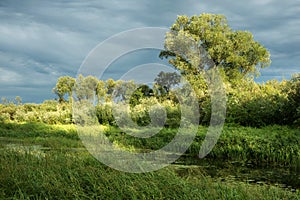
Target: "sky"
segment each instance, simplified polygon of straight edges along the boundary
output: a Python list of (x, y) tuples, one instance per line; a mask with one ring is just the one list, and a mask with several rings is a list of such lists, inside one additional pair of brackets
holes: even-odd
[[(300, 48), (300, 0), (260, 0), (242, 1), (224, 0), (220, 1), (202, 0), (109, 0), (15, 0), (0, 0), (0, 97), (12, 99), (16, 96), (20, 96), (24, 102), (33, 102), (40, 103), (47, 99), (54, 99), (55, 95), (51, 92), (58, 78), (66, 75), (75, 77), (80, 67), (91, 51), (99, 44), (112, 36), (131, 29), (147, 27), (160, 27), (169, 28), (180, 14), (190, 16), (205, 13), (223, 14), (227, 17), (228, 23), (233, 30), (246, 30), (252, 32), (254, 39), (262, 44), (270, 51), (272, 62), (270, 67), (261, 70), (261, 76), (256, 80), (260, 82), (275, 79), (281, 80), (290, 78), (291, 74), (299, 72)], [(143, 64), (139, 61), (148, 62), (157, 62), (157, 52), (151, 51), (152, 59), (148, 60), (145, 52), (137, 53), (122, 63), (136, 63)], [(116, 65), (106, 75), (113, 77), (123, 66)]]

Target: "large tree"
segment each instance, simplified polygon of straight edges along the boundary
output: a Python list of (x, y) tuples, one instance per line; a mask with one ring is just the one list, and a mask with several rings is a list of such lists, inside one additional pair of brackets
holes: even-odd
[[(171, 57), (169, 62), (184, 74), (197, 73), (197, 69), (202, 66), (191, 66), (195, 64), (195, 58), (191, 59), (191, 55), (182, 55), (186, 52), (185, 48), (193, 49), (195, 46), (188, 47), (187, 40), (193, 40), (195, 45), (204, 49), (213, 63), (225, 72), (229, 80), (243, 77), (251, 73), (258, 75), (260, 68), (264, 68), (270, 64), (270, 54), (266, 48), (256, 41), (254, 39), (252, 34), (247, 31), (235, 31), (230, 28), (224, 15), (210, 14), (200, 14), (202, 15), (189, 17), (185, 16), (179, 16), (166, 35), (165, 46), (166, 50), (161, 52), (160, 57), (165, 58)], [(180, 41), (177, 36), (184, 36), (184, 41)], [(199, 59), (201, 59), (201, 55), (198, 55)], [(202, 64), (201, 60), (198, 64)], [(173, 51), (174, 47), (177, 50)]]

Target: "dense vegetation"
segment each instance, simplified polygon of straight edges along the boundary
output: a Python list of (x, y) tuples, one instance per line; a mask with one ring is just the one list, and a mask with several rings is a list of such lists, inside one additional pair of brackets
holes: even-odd
[[(252, 34), (246, 31), (233, 31), (228, 24), (224, 15), (203, 14), (190, 17), (184, 16), (179, 16), (166, 35), (165, 50), (161, 52), (160, 57), (168, 60), (190, 84), (196, 95), (198, 101), (200, 112), (199, 124), (205, 125), (209, 123), (211, 115), (211, 84), (207, 79), (207, 72), (204, 67), (217, 68), (226, 91), (227, 101), (227, 111), (226, 122), (255, 127), (277, 124), (300, 126), (300, 74), (295, 74), (291, 80), (284, 80), (280, 82), (273, 80), (260, 84), (254, 81), (253, 75), (258, 75), (259, 69), (270, 65), (270, 53), (258, 42), (254, 40)], [(152, 86), (136, 84), (132, 81), (99, 80), (95, 77), (91, 76), (84, 77), (80, 74), (77, 79), (68, 76), (60, 77), (52, 91), (57, 95), (59, 104), (54, 101), (45, 101), (42, 105), (28, 104), (21, 105), (21, 97), (16, 97), (17, 106), (4, 98), (0, 107), (0, 121), (33, 122), (43, 122), (51, 124), (57, 123), (61, 124), (72, 123), (78, 119), (72, 119), (71, 104), (75, 102), (93, 101), (93, 105), (97, 104), (96, 109), (98, 121), (102, 124), (116, 125), (113, 118), (118, 116), (112, 116), (112, 107), (119, 102), (124, 102), (130, 105), (131, 111), (131, 118), (140, 125), (145, 125), (149, 123), (149, 110), (152, 105), (159, 103), (166, 108), (168, 118), (165, 127), (177, 127), (181, 117), (180, 104), (186, 101), (185, 97), (191, 95), (191, 90), (185, 85), (180, 84), (180, 76), (176, 73), (168, 73), (160, 72)], [(152, 110), (155, 116), (161, 115), (161, 108)], [(177, 97), (176, 92), (186, 93), (184, 97)], [(193, 116), (192, 107), (189, 112)]]
[[(228, 178), (212, 178), (206, 175), (202, 167), (185, 168), (188, 164), (180, 166), (172, 165), (164, 169), (154, 172), (142, 174), (131, 174), (114, 170), (100, 163), (88, 153), (81, 143), (77, 135), (75, 125), (49, 125), (38, 123), (31, 123), (23, 124), (10, 123), (1, 125), (0, 156), (0, 199), (94, 199), (98, 198), (105, 199), (194, 199), (299, 199), (299, 192), (294, 189), (284, 189), (261, 182), (257, 184), (251, 184)], [(284, 137), (279, 140), (284, 141), (287, 146), (277, 150), (274, 155), (269, 155), (273, 148), (277, 149), (279, 144), (272, 142), (280, 135), (281, 127), (259, 129), (247, 128), (233, 128), (228, 127), (220, 141), (220, 146), (216, 147), (211, 157), (225, 159), (224, 155), (238, 160), (248, 157), (240, 148), (252, 148), (254, 154), (248, 158), (259, 163), (264, 156), (269, 157), (269, 161), (284, 164), (293, 160), (295, 152), (299, 152), (295, 139), (299, 142), (300, 135), (294, 134), (296, 130), (285, 128)], [(112, 140), (124, 142), (124, 146), (133, 143), (137, 148), (147, 150), (153, 143), (138, 144), (130, 140), (124, 140), (118, 130), (108, 130), (107, 133)], [(196, 147), (201, 139), (206, 128), (201, 127), (191, 150)], [(172, 130), (166, 131), (164, 135), (173, 135)], [(156, 139), (155, 143), (164, 143), (160, 139)], [(266, 137), (271, 139), (263, 142)], [(299, 179), (294, 186), (299, 185)], [(274, 133), (270, 137), (267, 133)], [(269, 150), (260, 148), (270, 148)]]
[[(281, 82), (274, 80), (261, 84), (256, 82), (252, 79), (242, 79), (235, 83), (226, 82), (227, 104), (227, 110), (226, 123), (232, 123), (246, 126), (259, 127), (276, 124), (283, 125), (300, 126), (300, 74), (296, 74), (291, 80), (285, 80)], [(83, 78), (83, 81), (94, 81), (95, 91), (92, 90), (90, 94), (84, 94), (87, 96), (96, 94), (98, 98), (98, 102), (96, 108), (96, 114), (100, 124), (106, 124), (115, 125), (115, 120), (112, 111), (112, 93), (114, 89), (117, 91), (114, 95), (118, 95), (125, 99), (131, 106), (131, 118), (140, 125), (147, 125), (150, 121), (149, 110), (152, 105), (159, 103), (166, 108), (167, 114), (167, 120), (164, 127), (177, 128), (181, 120), (180, 105), (170, 89), (165, 90), (158, 83), (153, 87), (136, 85), (132, 82), (113, 81), (112, 79), (105, 81), (99, 80), (92, 76)], [(52, 100), (48, 100), (41, 104), (27, 104), (5, 101), (0, 105), (0, 121), (29, 122), (43, 122), (49, 124), (70, 124), (74, 122), (72, 118), (72, 97), (69, 95), (69, 100), (65, 100), (66, 92), (59, 97), (59, 102)], [(201, 98), (199, 98), (200, 110), (200, 124), (205, 125), (209, 123), (210, 117), (210, 97), (204, 86), (198, 88)], [(128, 85), (133, 88), (138, 88), (135, 92), (129, 99), (123, 91)], [(59, 86), (60, 80), (65, 78), (76, 81), (73, 77), (60, 77), (55, 88), (65, 87), (65, 85)], [(83, 91), (89, 91), (89, 88), (84, 88)], [(74, 90), (70, 87), (69, 91)], [(170, 93), (166, 96), (164, 93)], [(89, 97), (80, 97), (84, 99)]]
[[(252, 34), (246, 31), (234, 31), (228, 26), (225, 16), (205, 14), (189, 18), (180, 15), (166, 36), (165, 51), (161, 52), (160, 57), (169, 61), (189, 82), (195, 93), (200, 112), (198, 131), (194, 142), (180, 159), (189, 170), (183, 176), (175, 164), (159, 171), (143, 174), (129, 174), (113, 170), (100, 163), (89, 154), (79, 139), (75, 124), (92, 126), (98, 123), (105, 128), (104, 134), (117, 146), (129, 151), (140, 152), (147, 152), (159, 149), (172, 140), (176, 134), (181, 122), (186, 123), (183, 112), (188, 116), (195, 116), (197, 110), (192, 107), (182, 108), (182, 102), (190, 104), (188, 97), (191, 93), (189, 86), (180, 83), (180, 74), (159, 72), (153, 85), (143, 85), (130, 81), (99, 80), (97, 77), (80, 75), (76, 78), (68, 76), (59, 77), (53, 91), (58, 97), (54, 100), (47, 100), (40, 104), (30, 103), (22, 103), (22, 99), (18, 96), (13, 100), (3, 98), (0, 107), (0, 198), (17, 199), (93, 199), (97, 198), (132, 199), (156, 198), (183, 199), (299, 199), (300, 139), (300, 74), (296, 74), (289, 80), (278, 81), (273, 80), (262, 83), (255, 83), (253, 76), (258, 74), (259, 69), (268, 66), (270, 62), (270, 54), (264, 47), (254, 40)], [(284, 168), (297, 173), (294, 181), (290, 185), (289, 191), (273, 186), (276, 181), (255, 185), (225, 178), (226, 181), (207, 176), (199, 166), (194, 170), (191, 165), (197, 165), (199, 151), (206, 134), (211, 118), (211, 89), (202, 68), (208, 63), (201, 63), (189, 49), (194, 49), (194, 43), (202, 42), (202, 48), (210, 55), (208, 60), (212, 62), (220, 74), (226, 93), (226, 123), (222, 134), (215, 147), (205, 159), (211, 162), (238, 163), (243, 166)], [(127, 135), (122, 126), (128, 126), (130, 120), (143, 127), (151, 123), (158, 127), (163, 126), (160, 132), (151, 138), (137, 138)], [(177, 43), (187, 45), (184, 52), (178, 52), (175, 44)], [(78, 104), (92, 110), (93, 117), (85, 110), (73, 106)], [(175, 96), (178, 91), (185, 93), (183, 97)], [(131, 129), (132, 133), (140, 130)], [(193, 42), (180, 43), (189, 40)]]

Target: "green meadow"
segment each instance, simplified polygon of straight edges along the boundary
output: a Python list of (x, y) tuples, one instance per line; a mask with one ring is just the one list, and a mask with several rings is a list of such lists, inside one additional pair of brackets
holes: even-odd
[[(299, 167), (300, 160), (299, 149), (300, 135), (297, 129), (278, 126), (273, 126), (262, 128), (225, 127), (222, 135), (214, 149), (204, 161), (196, 157), (207, 127), (200, 127), (195, 140), (188, 151), (175, 163), (163, 169), (149, 173), (135, 174), (117, 171), (106, 166), (93, 157), (84, 147), (77, 134), (76, 125), (49, 125), (38, 123), (6, 123), (0, 125), (0, 145), (1, 149), (0, 160), (0, 199), (7, 199), (299, 199), (299, 190), (300, 180)], [(121, 130), (113, 127), (107, 127), (106, 134), (110, 139), (126, 146), (133, 146), (134, 151), (147, 151), (165, 144), (176, 130), (167, 129), (158, 134), (152, 141), (144, 142), (137, 142), (134, 138), (124, 137)], [(263, 180), (262, 176), (256, 175), (257, 181), (252, 181), (254, 174), (245, 174), (236, 171), (250, 164), (253, 171), (262, 171), (266, 167), (281, 177), (281, 172), (291, 173), (294, 180), (272, 180), (276, 175), (271, 176), (269, 180)], [(213, 175), (212, 170), (220, 171), (218, 175)], [(275, 171), (281, 167), (285, 166), (284, 171)], [(285, 137), (279, 137), (284, 133)], [(244, 179), (238, 178), (244, 175)]]
[[(198, 16), (178, 16), (165, 38), (164, 50), (160, 52), (159, 57), (168, 61), (177, 72), (160, 72), (154, 80), (153, 84), (138, 84), (133, 80), (129, 81), (108, 79), (102, 80), (97, 77), (78, 74), (77, 78), (66, 76), (59, 77), (52, 91), (56, 95), (56, 99), (46, 100), (42, 103), (23, 103), (21, 96), (11, 100), (3, 97), (0, 106), (0, 199), (235, 199), (292, 199), (300, 199), (300, 74), (294, 74), (290, 80), (271, 80), (258, 84), (253, 77), (259, 76), (259, 70), (270, 65), (271, 61), (268, 49), (255, 40), (253, 35), (249, 31), (231, 30), (224, 15), (202, 14)], [(182, 127), (184, 137), (192, 135), (190, 127), (194, 127), (196, 135), (191, 144), (178, 159), (162, 169), (145, 173), (126, 173), (107, 166), (91, 155), (82, 138), (82, 132), (99, 137), (106, 137), (115, 147), (131, 153), (147, 153), (162, 149), (174, 139)], [(215, 146), (204, 158), (199, 159), (199, 152), (211, 126), (224, 128)], [(148, 132), (156, 132), (152, 137), (134, 137)], [(186, 140), (183, 136), (183, 140), (176, 143), (176, 148), (181, 148)], [(123, 159), (133, 167), (132, 159)], [(166, 153), (173, 153), (170, 149), (166, 148)], [(144, 127), (144, 132), (135, 127)], [(182, 82), (181, 75), (188, 81)]]

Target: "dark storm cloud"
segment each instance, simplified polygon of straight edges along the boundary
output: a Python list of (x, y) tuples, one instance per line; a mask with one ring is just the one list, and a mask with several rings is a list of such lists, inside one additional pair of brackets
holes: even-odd
[[(150, 26), (161, 27), (170, 27), (178, 15), (197, 15), (203, 13), (211, 13), (224, 14), (227, 18), (230, 26), (236, 30), (248, 30), (252, 32), (256, 40), (269, 49), (272, 55), (272, 66), (261, 71), (262, 75), (259, 80), (263, 81), (274, 78), (278, 79), (289, 78), (292, 73), (299, 72), (298, 62), (300, 58), (300, 16), (300, 2), (293, 0), (280, 1), (276, 0), (266, 0), (238, 1), (226, 0), (218, 1), (174, 0), (155, 1), (143, 0), (126, 0), (120, 1), (114, 0), (110, 1), (96, 0), (87, 1), (79, 0), (42, 1), (38, 0), (0, 0), (0, 96), (14, 97), (18, 95), (29, 101), (39, 102), (54, 95), (50, 93), (57, 78), (63, 75), (75, 76), (83, 60), (96, 45), (111, 36), (125, 30)], [(112, 76), (119, 73), (117, 67), (113, 67), (109, 72)], [(130, 65), (130, 60), (126, 62)]]

